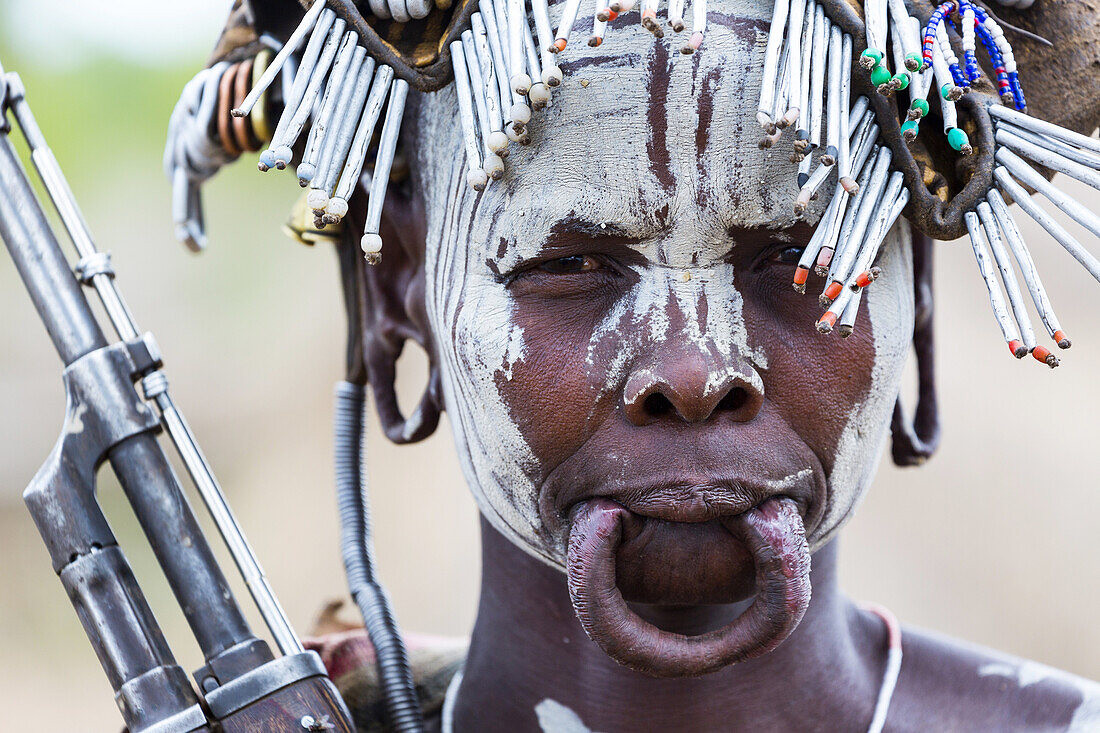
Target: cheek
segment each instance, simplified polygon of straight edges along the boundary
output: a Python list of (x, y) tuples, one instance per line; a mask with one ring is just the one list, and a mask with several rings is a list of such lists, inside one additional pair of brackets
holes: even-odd
[(836, 331), (829, 335), (820, 334), (814, 325), (823, 312), (817, 298), (824, 285), (823, 278), (812, 276), (805, 294), (797, 294), (790, 286), (790, 273), (787, 268), (776, 268), (783, 271), (783, 277), (756, 278), (749, 274), (740, 286), (745, 296), (745, 318), (752, 343), (765, 345), (769, 367), (762, 371), (766, 399), (820, 460), (827, 473), (832, 470), (841, 437), (850, 419), (853, 407), (865, 402), (871, 387), (875, 361), (875, 330), (865, 312), (860, 313), (851, 336), (842, 339)]
[(496, 383), (514, 421), (540, 464), (540, 473), (544, 476), (576, 451), (600, 424), (607, 419), (617, 406), (617, 392), (603, 388), (602, 381), (592, 379), (593, 365), (589, 360), (589, 342), (606, 308), (597, 297), (549, 304), (531, 300), (516, 300), (514, 315), (516, 324), (524, 333), (523, 358), (514, 365), (510, 375), (500, 372), (496, 376)]
[(882, 446), (888, 436), (890, 420), (898, 392), (902, 372), (907, 360), (912, 339), (913, 321), (913, 294), (911, 253), (908, 226), (904, 224), (895, 230), (884, 246), (879, 262), (884, 274), (868, 291), (864, 298), (865, 307), (856, 326), (870, 325), (873, 337), (874, 357), (869, 384), (863, 399), (848, 406), (846, 421), (829, 470), (829, 505), (820, 529), (810, 539), (812, 549), (824, 543), (852, 514), (872, 480), (882, 454)]

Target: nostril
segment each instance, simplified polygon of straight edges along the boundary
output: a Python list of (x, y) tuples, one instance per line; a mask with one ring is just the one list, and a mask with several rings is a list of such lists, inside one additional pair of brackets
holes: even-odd
[(747, 390), (741, 387), (735, 387), (728, 392), (720, 401), (716, 406), (715, 411), (729, 411), (734, 412), (739, 410), (745, 406), (748, 400), (748, 394)]
[(644, 402), (643, 406), (645, 413), (651, 416), (657, 417), (665, 415), (673, 411), (674, 407), (671, 401), (664, 395), (659, 392), (655, 392), (647, 397)]

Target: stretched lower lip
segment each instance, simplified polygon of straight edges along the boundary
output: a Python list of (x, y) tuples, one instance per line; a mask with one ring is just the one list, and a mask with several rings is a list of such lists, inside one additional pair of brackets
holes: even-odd
[(688, 636), (663, 631), (643, 621), (628, 608), (617, 585), (615, 554), (623, 539), (624, 508), (606, 499), (598, 498), (579, 503), (572, 512), (567, 566), (569, 590), (575, 611), (588, 636), (616, 661), (641, 672), (660, 677), (693, 676), (710, 673), (726, 665), (757, 657), (775, 648), (795, 629), (804, 614), (810, 599), (810, 558), (802, 521), (794, 502), (784, 497), (768, 501), (743, 516), (726, 519), (726, 529), (744, 542), (755, 563), (758, 593), (750, 608), (733, 622), (719, 630)]

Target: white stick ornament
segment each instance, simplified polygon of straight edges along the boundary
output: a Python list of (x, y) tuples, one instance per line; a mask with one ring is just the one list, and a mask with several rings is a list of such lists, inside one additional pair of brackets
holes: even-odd
[(325, 2), (315, 2), (306, 13), (302, 21), (292, 33), (290, 38), (278, 53), (239, 107), (232, 110), (231, 114), (235, 117), (243, 117), (249, 114), (263, 93), (270, 85), (290, 55), (295, 52), (309, 33), (325, 8)]

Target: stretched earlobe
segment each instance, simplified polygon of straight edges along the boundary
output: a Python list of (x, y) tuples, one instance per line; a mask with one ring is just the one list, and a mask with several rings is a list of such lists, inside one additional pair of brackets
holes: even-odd
[[(441, 375), (432, 349), (423, 298), (424, 272), (415, 242), (405, 241), (420, 228), (394, 226), (394, 209), (398, 209), (398, 217), (407, 223), (416, 213), (398, 193), (391, 190), (382, 224), (382, 235), (387, 243), (386, 253), (379, 264), (367, 265), (356, 241), (347, 237), (338, 247), (348, 324), (347, 381), (358, 384), (370, 383), (383, 431), (392, 442), (402, 444), (420, 441), (433, 433), (438, 424), (443, 405)], [(417, 343), (425, 350), (429, 361), (428, 382), (416, 408), (407, 417), (401, 412), (396, 393), (396, 364), (408, 340)]]
[[(409, 416), (404, 416), (398, 403), (395, 389), (396, 373), (396, 362), (404, 346), (405, 338), (392, 342), (384, 338), (369, 338), (366, 343), (376, 342), (365, 349), (366, 370), (375, 400), (376, 409), (386, 436), (394, 443), (401, 444), (417, 442), (431, 435), (437, 427), (441, 412), (441, 383), (439, 371), (429, 351), (429, 375), (428, 382), (417, 406)], [(384, 345), (378, 342), (387, 341)]]
[(940, 430), (934, 368), (933, 311), (933, 240), (912, 227), (912, 245), (914, 276), (915, 318), (913, 345), (917, 361), (918, 385), (917, 405), (912, 421), (908, 419), (900, 394), (895, 405), (891, 426), (892, 436), (892, 457), (896, 465), (903, 466), (920, 465), (934, 454), (939, 444)]

